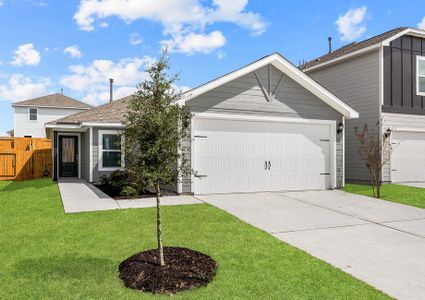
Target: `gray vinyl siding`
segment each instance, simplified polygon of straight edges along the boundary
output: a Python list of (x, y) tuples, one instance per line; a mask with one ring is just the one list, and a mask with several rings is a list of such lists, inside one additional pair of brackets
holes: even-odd
[(89, 166), (89, 151), (90, 147), (89, 130), (85, 132), (81, 133), (81, 152), (80, 156), (81, 164), (81, 178), (85, 179), (85, 180), (89, 181), (89, 175), (90, 171)]
[[(239, 113), (261, 115), (277, 115), (287, 117), (310, 119), (325, 119), (332, 120), (340, 117), (340, 114), (290, 78), (285, 76), (276, 93), (276, 97), (272, 102), (267, 102), (255, 77), (254, 73), (250, 73), (240, 78), (223, 85), (211, 91), (205, 93), (193, 99), (188, 102), (193, 112), (207, 112), (230, 113), (234, 114)], [(256, 71), (262, 83), (267, 89), (268, 67), (264, 67)], [(271, 86), (273, 90), (279, 80), (282, 73), (274, 67), (272, 67), (272, 75)]]
[[(191, 160), (191, 143), (190, 139), (189, 139), (182, 141), (182, 146), (183, 150), (182, 153), (186, 162), (190, 168), (191, 169), (192, 169)], [(192, 192), (191, 187), (191, 176), (184, 176), (182, 179), (182, 193), (190, 193)]]
[[(337, 124), (343, 120), (341, 114), (325, 103), (286, 75), (276, 92), (275, 98), (270, 102), (267, 101), (255, 77), (254, 73), (250, 73), (190, 100), (187, 104), (191, 107), (192, 112), (197, 113), (207, 112), (212, 113), (247, 114), (263, 116), (277, 116), (293, 118), (327, 120), (334, 120)], [(342, 188), (344, 175), (343, 164), (343, 138), (337, 135), (336, 157), (337, 155), (337, 186)], [(256, 71), (264, 87), (268, 88), (268, 67), (266, 66)], [(279, 70), (272, 66), (271, 89), (273, 91), (277, 84), (282, 74)], [(184, 178), (183, 183), (183, 192), (186, 193), (192, 192), (190, 178)], [(184, 153), (191, 164), (190, 148), (191, 144), (187, 141), (185, 145), (188, 149)]]
[(306, 73), (325, 87), (342, 100), (359, 112), (359, 119), (346, 120), (345, 133), (346, 138), (345, 151), (346, 180), (357, 181), (369, 180), (369, 175), (364, 163), (360, 157), (358, 152), (359, 144), (354, 130), (356, 126), (361, 130), (366, 123), (370, 130), (380, 131), (377, 124), (380, 120), (379, 75), (379, 51), (378, 50), (335, 64), (316, 70)]

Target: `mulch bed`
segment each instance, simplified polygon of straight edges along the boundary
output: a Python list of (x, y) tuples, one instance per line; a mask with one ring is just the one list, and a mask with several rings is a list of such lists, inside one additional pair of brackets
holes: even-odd
[(123, 261), (119, 266), (119, 276), (123, 281), (126, 287), (140, 290), (157, 294), (167, 294), (171, 295), (177, 292), (205, 286), (214, 278), (218, 264), (212, 258), (200, 252), (185, 248), (175, 247), (164, 247), (164, 256), (165, 266), (160, 266), (158, 262), (158, 250), (154, 249), (138, 253)]
[[(139, 198), (151, 198), (156, 196), (155, 192), (147, 190), (145, 190), (141, 193), (138, 195), (131, 197), (125, 197), (118, 194), (113, 190), (109, 187), (104, 185), (99, 184), (95, 184), (95, 186), (109, 196), (116, 200), (125, 200)], [(166, 196), (173, 196), (178, 194), (175, 192), (163, 189), (162, 191), (161, 189), (161, 197)]]

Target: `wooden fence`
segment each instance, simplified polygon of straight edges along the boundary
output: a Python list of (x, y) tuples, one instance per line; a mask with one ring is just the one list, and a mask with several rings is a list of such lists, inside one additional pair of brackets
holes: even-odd
[(51, 176), (52, 164), (52, 142), (50, 139), (38, 138), (0, 138), (0, 180), (25, 180), (41, 178), (45, 176)]

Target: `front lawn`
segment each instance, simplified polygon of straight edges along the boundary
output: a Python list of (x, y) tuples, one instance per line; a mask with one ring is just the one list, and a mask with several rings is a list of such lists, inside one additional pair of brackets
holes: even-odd
[[(425, 208), (425, 189), (393, 184), (383, 184), (381, 191), (381, 198), (390, 201), (408, 205), (417, 207), (421, 208)], [(353, 184), (346, 184), (344, 191), (361, 195), (369, 196), (373, 197), (373, 193), (371, 185)]]
[[(117, 275), (118, 264), (134, 253), (155, 247), (155, 209), (137, 209), (64, 215), (57, 187), (50, 179), (22, 182), (0, 182), (0, 299), (141, 299), (153, 296), (125, 288)], [(299, 250), (281, 242), (268, 234), (242, 222), (226, 213), (206, 204), (185, 206), (169, 206), (163, 208), (163, 230), (166, 245), (182, 246), (194, 249), (212, 256), (219, 264), (218, 272), (212, 283), (205, 288), (178, 294), (175, 298), (202, 299), (259, 299), (296, 298), (325, 299), (388, 299), (386, 295), (343, 272)]]

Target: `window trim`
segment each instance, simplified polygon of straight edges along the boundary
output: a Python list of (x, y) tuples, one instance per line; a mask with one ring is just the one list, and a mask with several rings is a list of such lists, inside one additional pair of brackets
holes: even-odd
[[(104, 150), (103, 147), (103, 135), (108, 134), (114, 134), (118, 135), (118, 130), (99, 130), (98, 133), (98, 171), (110, 171), (123, 170), (125, 167), (125, 163), (124, 154), (122, 148), (123, 141), (121, 141), (121, 149), (119, 150)], [(120, 152), (121, 154), (121, 166), (119, 167), (103, 167), (103, 152)]]
[[(36, 107), (28, 107), (28, 121), (33, 122), (38, 122), (38, 108)], [(31, 109), (35, 109), (36, 111), (36, 120), (31, 120)]]
[(420, 61), (424, 62), (425, 64), (425, 56), (422, 56), (418, 55), (416, 59), (416, 94), (419, 96), (425, 96), (425, 92), (421, 92), (420, 89), (419, 78), (421, 77), (425, 78), (425, 75), (420, 75), (419, 72), (419, 65)]

